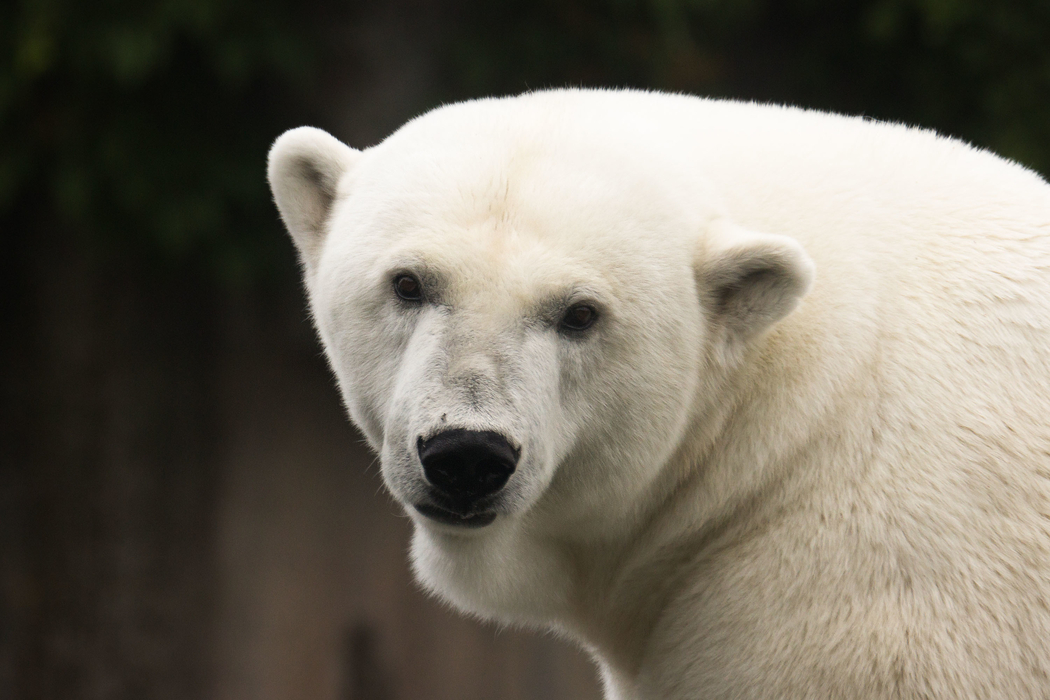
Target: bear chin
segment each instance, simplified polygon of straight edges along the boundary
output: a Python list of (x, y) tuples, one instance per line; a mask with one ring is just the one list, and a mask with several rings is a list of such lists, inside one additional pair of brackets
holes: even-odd
[(458, 528), (471, 529), (480, 529), (492, 524), (499, 515), (494, 511), (485, 511), (462, 514), (430, 504), (416, 504), (411, 506), (423, 516), (437, 523)]

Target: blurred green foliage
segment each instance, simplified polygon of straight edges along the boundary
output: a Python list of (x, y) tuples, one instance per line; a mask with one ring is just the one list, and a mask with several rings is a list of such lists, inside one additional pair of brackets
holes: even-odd
[(289, 104), (302, 112), (320, 59), (306, 14), (287, 0), (96, 0), (22, 0), (0, 5), (0, 223), (8, 236), (83, 236), (94, 242), (137, 250), (155, 261), (202, 256), (223, 273), (237, 275), (262, 264), (266, 246), (253, 234), (259, 226), (276, 228), (264, 179), (265, 157), (269, 143), (289, 122)]
[[(18, 0), (0, 5), (0, 225), (6, 234), (77, 235), (146, 251), (161, 259), (204, 258), (225, 274), (240, 275), (265, 266), (266, 250), (257, 229), (277, 226), (263, 176), (268, 143), (285, 127), (307, 122), (319, 102), (318, 75), (332, 68), (331, 40), (322, 38), (329, 17), (348, 9), (325, 0)], [(1045, 0), (503, 0), (430, 0), (442, 7), (444, 51), (434, 58), (445, 78), (430, 97), (453, 99), (562, 85), (622, 85), (789, 103), (923, 125), (969, 140), (1050, 173), (1050, 3)]]

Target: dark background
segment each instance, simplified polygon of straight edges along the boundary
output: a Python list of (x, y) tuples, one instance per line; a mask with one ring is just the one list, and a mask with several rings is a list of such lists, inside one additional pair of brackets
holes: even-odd
[(1050, 4), (1042, 0), (510, 0), (391, 0), (383, 4), (313, 0), (12, 0), (0, 4), (0, 346), (4, 369), (0, 423), (0, 699), (233, 699), (597, 698), (597, 683), (587, 658), (555, 639), (480, 625), (451, 613), (413, 588), (405, 559), (409, 524), (384, 492), (372, 457), (345, 418), (306, 315), (292, 247), (283, 232), (263, 178), (267, 147), (284, 128), (318, 125), (358, 148), (374, 144), (411, 116), (446, 101), (562, 85), (631, 86), (801, 105), (932, 127), (1050, 173)]

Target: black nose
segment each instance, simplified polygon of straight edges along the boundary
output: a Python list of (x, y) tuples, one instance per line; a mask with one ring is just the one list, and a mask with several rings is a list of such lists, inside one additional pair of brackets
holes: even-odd
[(437, 434), (424, 441), (421, 436), (416, 443), (426, 478), (437, 489), (458, 502), (471, 502), (499, 491), (506, 483), (515, 470), (521, 449), (514, 448), (506, 438), (497, 432), (451, 429)]

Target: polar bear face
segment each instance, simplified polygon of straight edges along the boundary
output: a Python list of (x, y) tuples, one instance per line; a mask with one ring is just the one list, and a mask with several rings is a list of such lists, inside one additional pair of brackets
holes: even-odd
[(476, 537), (544, 509), (544, 527), (586, 529), (608, 521), (611, 502), (630, 510), (683, 443), (690, 425), (752, 340), (793, 309), (811, 281), (811, 264), (798, 244), (787, 238), (744, 231), (725, 219), (705, 197), (706, 188), (668, 158), (644, 162), (628, 149), (610, 148), (603, 136), (576, 131), (541, 138), (513, 121), (477, 120), (461, 106), (421, 117), (372, 150), (357, 152), (317, 129), (298, 129), (281, 136), (271, 152), (269, 175), (279, 209), (299, 249), (315, 321), (351, 416), (381, 457), (383, 480), (419, 526), (447, 535)]

